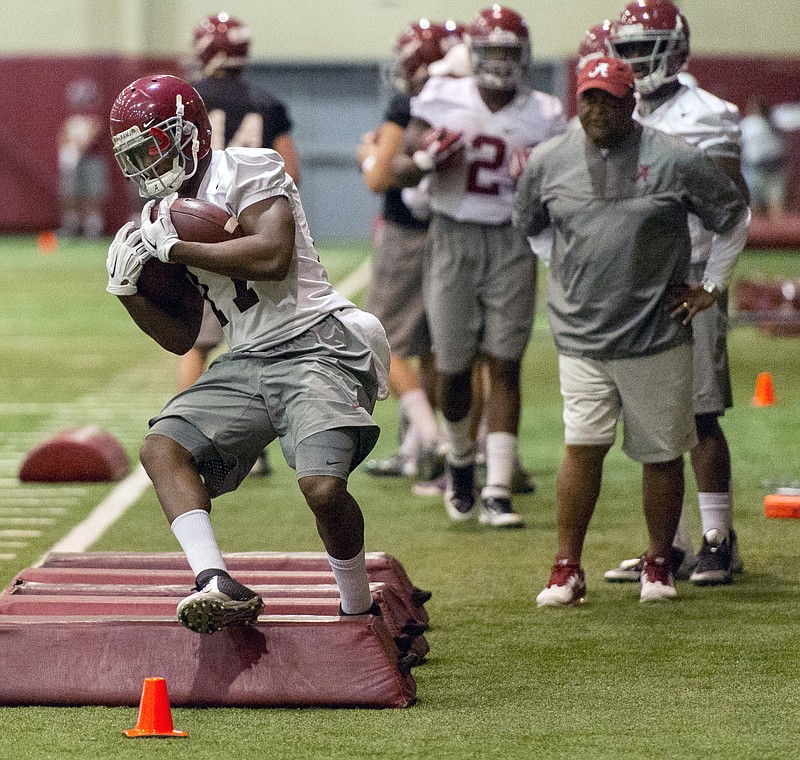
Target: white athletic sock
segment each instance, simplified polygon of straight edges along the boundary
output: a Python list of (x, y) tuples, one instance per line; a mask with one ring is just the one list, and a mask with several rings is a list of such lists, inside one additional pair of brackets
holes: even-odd
[(421, 444), (418, 428), (416, 426), (413, 421), (409, 421), (404, 435), (399, 448), (399, 453), (406, 459), (414, 463), (416, 460)]
[(359, 553), (351, 559), (345, 560), (336, 559), (328, 555), (328, 560), (335, 578), (340, 594), (340, 601), (344, 614), (360, 614), (366, 612), (372, 605), (373, 601), (369, 587), (369, 582), (366, 569), (364, 547)]
[(686, 509), (682, 508), (681, 515), (673, 542), (673, 546), (685, 552), (688, 557), (695, 553), (692, 543), (691, 535), (686, 516)]
[(698, 498), (703, 535), (713, 528), (722, 531), (726, 534), (730, 532), (732, 525), (732, 501), (730, 492), (718, 493), (698, 493)]
[(463, 419), (455, 422), (445, 420), (444, 425), (448, 441), (448, 450), (447, 459), (449, 463), (455, 466), (464, 466), (474, 462), (474, 445), (470, 433), (470, 422), (468, 416)]
[(511, 482), (515, 465), (518, 458), (518, 437), (512, 433), (502, 432), (487, 433), (486, 442), (486, 462), (487, 468), (486, 485), (481, 492), (481, 497), (506, 498), (511, 497)]
[(412, 426), (416, 428), (419, 439), (419, 445), (424, 448), (431, 448), (437, 444), (439, 433), (438, 425), (427, 395), (420, 387), (404, 393), (399, 400), (402, 408), (409, 419)]
[(226, 566), (218, 546), (208, 513), (201, 509), (195, 509), (179, 515), (172, 523), (171, 529), (181, 546), (195, 576), (204, 570), (215, 568), (227, 570)]

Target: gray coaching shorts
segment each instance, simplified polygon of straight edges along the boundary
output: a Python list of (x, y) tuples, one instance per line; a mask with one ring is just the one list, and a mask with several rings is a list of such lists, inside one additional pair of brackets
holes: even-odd
[(697, 442), (691, 399), (692, 347), (686, 343), (652, 355), (625, 359), (602, 360), (559, 355), (559, 378), (564, 407), (565, 442), (569, 445), (613, 445), (618, 421), (623, 421), (623, 450), (633, 460), (645, 463), (654, 463), (670, 461), (690, 450)]
[[(733, 406), (731, 381), (728, 357), (727, 338), (729, 321), (728, 310), (728, 291), (724, 291), (712, 306), (696, 315), (692, 320), (692, 327), (694, 346), (693, 399), (694, 414), (723, 414), (725, 410)], [(701, 282), (705, 266), (703, 262), (691, 264), (690, 279), (695, 282)]]
[(103, 200), (107, 197), (109, 190), (108, 166), (105, 156), (91, 155), (81, 157), (76, 164), (73, 171), (62, 173), (60, 180), (60, 195), (65, 196), (71, 196), (99, 200)]
[(500, 359), (521, 360), (529, 340), (535, 312), (536, 278), (536, 260), (524, 236), (515, 231), (511, 223), (495, 226), (456, 221), (440, 214), (434, 214), (429, 228), (424, 277), (425, 303), (432, 337), (437, 369), (449, 375), (467, 371), (478, 352)]
[[(218, 358), (192, 387), (175, 396), (150, 423), (150, 433), (172, 438), (192, 454), (211, 497), (234, 490), (248, 474), (261, 450), (278, 437), (287, 463), (297, 471), (298, 478), (310, 475), (332, 475), (346, 480), (350, 472), (367, 456), (377, 441), (379, 430), (371, 415), (376, 400), (383, 391), (382, 369), (376, 365), (375, 355), (363, 335), (345, 326), (335, 315), (330, 315), (297, 337), (263, 353), (227, 353)], [(330, 431), (347, 430), (353, 443), (345, 462), (342, 455), (348, 448), (348, 441), (331, 435)]]
[(393, 222), (385, 221), (381, 243), (375, 253), (372, 264), (372, 275), (367, 302), (367, 310), (379, 318), (385, 329), (393, 354), (404, 358), (427, 356), (431, 350), (431, 340), (425, 313), (422, 290), (423, 266), (428, 230), (405, 227)]

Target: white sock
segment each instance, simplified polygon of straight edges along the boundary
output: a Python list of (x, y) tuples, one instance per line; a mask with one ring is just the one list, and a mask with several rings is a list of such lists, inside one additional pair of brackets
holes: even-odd
[(474, 461), (474, 445), (470, 433), (470, 422), (468, 416), (463, 419), (455, 422), (445, 420), (444, 425), (448, 441), (448, 452), (447, 459), (449, 463), (455, 466), (464, 466)]
[(420, 447), (430, 448), (437, 444), (439, 433), (438, 425), (427, 395), (420, 387), (404, 393), (399, 400), (401, 406), (410, 420), (412, 426), (416, 428), (418, 433)]
[(685, 552), (688, 557), (695, 553), (692, 545), (691, 532), (689, 528), (686, 516), (686, 509), (682, 508), (681, 515), (673, 542), (673, 546)]
[(216, 540), (208, 513), (201, 509), (195, 509), (179, 515), (172, 523), (171, 529), (181, 546), (195, 576), (204, 570), (215, 568), (227, 570)]
[(415, 462), (421, 445), (421, 443), (418, 429), (413, 421), (409, 421), (404, 435), (399, 448), (399, 453), (408, 460)]
[(486, 462), (487, 468), (486, 485), (481, 492), (481, 497), (506, 498), (511, 497), (511, 482), (515, 465), (518, 460), (518, 438), (515, 434), (501, 431), (486, 434)]
[(359, 553), (351, 559), (345, 560), (336, 559), (328, 555), (328, 560), (335, 578), (340, 594), (340, 602), (344, 613), (351, 614), (358, 614), (366, 612), (372, 605), (373, 601), (369, 587), (369, 582), (366, 569), (364, 547)]
[(698, 493), (698, 499), (700, 511), (702, 530), (704, 534), (713, 529), (719, 530), (726, 534), (730, 532), (732, 525), (732, 500), (729, 492), (719, 493), (710, 493)]

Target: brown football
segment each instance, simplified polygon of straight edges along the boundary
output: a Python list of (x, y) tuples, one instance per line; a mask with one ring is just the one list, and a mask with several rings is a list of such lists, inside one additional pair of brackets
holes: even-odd
[(225, 209), (208, 202), (194, 198), (179, 198), (174, 201), (170, 209), (171, 220), (181, 240), (191, 242), (217, 243), (240, 237), (243, 233), (236, 217), (229, 214)]
[[(241, 237), (242, 231), (237, 219), (222, 208), (208, 202), (193, 198), (177, 198), (170, 208), (171, 220), (181, 240), (192, 242), (217, 243)], [(137, 284), (138, 289), (145, 295), (159, 305), (168, 309), (183, 297), (188, 289), (196, 290), (188, 281), (186, 267), (181, 264), (171, 264), (152, 258), (145, 263)], [(153, 216), (157, 215), (157, 203), (153, 208)]]

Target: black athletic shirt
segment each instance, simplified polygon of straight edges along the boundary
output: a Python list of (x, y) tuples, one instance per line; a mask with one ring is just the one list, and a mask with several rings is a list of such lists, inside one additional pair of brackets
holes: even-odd
[(292, 125), (285, 106), (268, 93), (252, 86), (242, 77), (238, 75), (233, 77), (223, 78), (207, 77), (196, 84), (195, 88), (201, 95), (208, 111), (221, 110), (225, 115), (225, 146), (229, 146), (234, 136), (248, 114), (256, 114), (262, 117), (262, 145), (249, 145), (245, 147), (261, 147), (272, 148), (275, 138), (291, 131)]
[[(384, 195), (383, 214), (385, 220), (404, 226), (417, 229), (425, 229), (429, 224), (425, 221), (421, 221), (415, 218), (403, 202), (401, 196), (401, 190), (397, 188), (390, 188)], [(396, 94), (391, 102), (382, 121), (394, 123), (405, 129), (411, 120), (410, 107), (410, 99), (407, 95)]]

